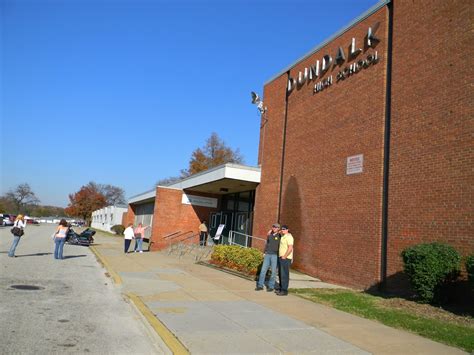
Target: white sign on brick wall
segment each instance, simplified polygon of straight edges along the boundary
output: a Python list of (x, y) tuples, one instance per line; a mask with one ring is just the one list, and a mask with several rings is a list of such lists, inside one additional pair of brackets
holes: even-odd
[(216, 208), (217, 206), (217, 202), (218, 202), (216, 198), (211, 198), (200, 196), (191, 195), (185, 194), (183, 192), (182, 199), (182, 204), (189, 204), (198, 206), (202, 206), (212, 208)]
[(362, 173), (363, 171), (363, 154), (358, 154), (360, 155), (351, 156), (347, 158), (346, 174), (349, 175), (353, 174)]

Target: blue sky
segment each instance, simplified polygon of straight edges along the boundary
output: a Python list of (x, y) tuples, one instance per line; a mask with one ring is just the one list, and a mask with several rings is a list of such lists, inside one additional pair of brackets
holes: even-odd
[(262, 94), (265, 82), (371, 7), (377, 0), (304, 1), (190, 0), (185, 1), (135, 0), (0, 0), (1, 22), (0, 64), (1, 68), (1, 141), (0, 145), (1, 169), (0, 195), (24, 182), (30, 185), (43, 204), (67, 207), (69, 193), (75, 192), (90, 181), (118, 186), (124, 189), (127, 197), (152, 189), (158, 179), (179, 175), (180, 170), (186, 168), (193, 150), (203, 145), (213, 130), (232, 148), (239, 148), (248, 165), (256, 166), (259, 140), (259, 116), (255, 106), (250, 104), (250, 90)]

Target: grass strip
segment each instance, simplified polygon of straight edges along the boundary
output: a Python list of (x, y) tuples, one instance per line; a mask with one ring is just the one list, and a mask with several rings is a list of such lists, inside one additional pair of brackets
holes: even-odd
[(100, 233), (106, 236), (115, 237), (119, 237), (123, 238), (125, 236), (109, 232), (98, 229), (91, 227), (88, 228), (94, 230), (98, 233)]
[(388, 326), (409, 331), (430, 339), (471, 352), (474, 352), (474, 327), (460, 325), (412, 314), (405, 311), (380, 305), (379, 303), (383, 298), (363, 293), (346, 290), (301, 289), (290, 289), (291, 293), (295, 294), (311, 301), (331, 306), (337, 309), (369, 319), (376, 320)]

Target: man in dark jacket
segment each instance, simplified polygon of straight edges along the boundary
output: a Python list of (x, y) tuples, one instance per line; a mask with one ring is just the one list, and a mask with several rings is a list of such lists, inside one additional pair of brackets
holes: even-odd
[(267, 286), (267, 291), (270, 292), (274, 290), (276, 272), (277, 266), (278, 256), (280, 241), (280, 232), (279, 234), (280, 226), (278, 223), (274, 223), (267, 235), (267, 240), (264, 253), (264, 258), (256, 289), (254, 290), (258, 291), (263, 290), (266, 274), (268, 269), (271, 268), (271, 276)]

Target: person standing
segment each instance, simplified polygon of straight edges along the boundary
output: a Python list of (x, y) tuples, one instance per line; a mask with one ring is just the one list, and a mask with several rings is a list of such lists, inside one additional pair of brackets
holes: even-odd
[(279, 276), (280, 290), (276, 294), (279, 296), (288, 296), (289, 276), (289, 271), (293, 258), (293, 252), (294, 238), (289, 232), (287, 225), (282, 225), (281, 230), (281, 237), (279, 247)]
[(24, 233), (24, 230), (26, 226), (23, 215), (19, 214), (16, 218), (14, 222), (14, 224), (12, 228), (13, 240), (11, 247), (8, 254), (9, 257), (15, 257), (15, 252), (18, 245), (21, 237)]
[(67, 233), (69, 229), (67, 221), (65, 219), (61, 219), (57, 228), (54, 239), (55, 245), (54, 255), (54, 259), (58, 259), (60, 260), (64, 259), (63, 256), (63, 249), (66, 239)]
[(278, 254), (281, 236), (279, 232), (280, 226), (278, 223), (275, 223), (267, 234), (267, 239), (265, 247), (263, 263), (261, 269), (256, 289), (254, 290), (259, 291), (263, 290), (266, 275), (269, 268), (271, 269), (271, 275), (267, 287), (267, 292), (271, 292), (274, 290), (275, 280), (278, 258)]
[(205, 219), (199, 226), (200, 240), (200, 246), (206, 246), (207, 242), (208, 229), (207, 227)]
[(125, 254), (127, 254), (132, 240), (134, 237), (133, 223), (129, 223), (127, 228), (124, 231), (124, 250)]
[(134, 232), (135, 241), (135, 245), (134, 252), (138, 252), (143, 253), (142, 247), (143, 239), (145, 235), (145, 230), (150, 226), (143, 226), (140, 222)]

